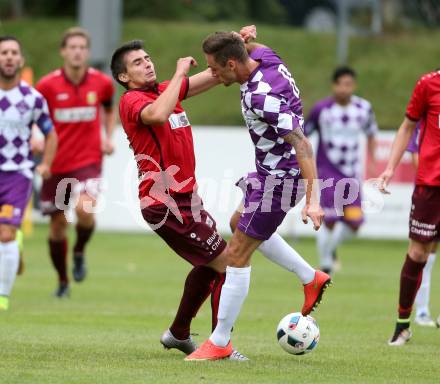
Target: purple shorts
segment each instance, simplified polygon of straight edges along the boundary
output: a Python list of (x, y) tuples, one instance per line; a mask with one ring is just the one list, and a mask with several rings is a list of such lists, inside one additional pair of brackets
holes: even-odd
[(193, 265), (206, 265), (222, 253), (226, 246), (226, 242), (217, 231), (215, 221), (212, 217), (203, 207), (203, 203), (200, 197), (196, 194), (187, 193), (189, 194), (174, 194), (171, 201), (167, 205), (163, 204), (152, 205), (142, 209), (142, 215), (145, 220), (152, 228), (177, 254)]
[(100, 188), (101, 168), (101, 164), (92, 164), (71, 172), (60, 174), (54, 174), (48, 179), (43, 181), (41, 192), (41, 210), (44, 215), (52, 214), (56, 212), (68, 209), (74, 199), (74, 197), (81, 193), (86, 193), (96, 200), (99, 194)]
[(412, 205), (409, 222), (409, 238), (424, 243), (440, 240), (440, 187), (430, 186), (424, 186), (416, 185), (412, 197)]
[(17, 172), (8, 172), (0, 171), (0, 224), (5, 224), (12, 225), (18, 228), (21, 224), (24, 212), (32, 192), (32, 180)]
[(321, 188), (320, 203), (325, 213), (324, 222), (329, 223), (333, 223), (337, 221), (342, 221), (356, 226), (360, 226), (364, 220), (361, 205), (361, 192), (360, 194), (361, 184), (356, 178), (348, 178), (336, 179), (335, 177), (331, 183), (332, 185), (324, 188), (326, 182), (330, 183), (331, 180), (323, 180), (324, 185)]
[(288, 211), (298, 203), (302, 199), (305, 194), (304, 182), (302, 178), (278, 178), (271, 176), (260, 176), (257, 172), (253, 172), (241, 179), (236, 184), (244, 191), (244, 210), (240, 218), (237, 228), (249, 236), (256, 239), (263, 240), (267, 240), (277, 229), (284, 219)]

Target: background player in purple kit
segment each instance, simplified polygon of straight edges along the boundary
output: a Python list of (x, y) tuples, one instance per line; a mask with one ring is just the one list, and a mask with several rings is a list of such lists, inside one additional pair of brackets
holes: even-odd
[[(417, 324), (421, 326), (432, 327), (436, 327), (436, 322), (432, 319), (429, 307), (432, 270), (436, 259), (437, 245), (439, 243), (434, 243), (431, 250), (423, 270), (422, 280), (414, 302), (416, 307), (416, 315), (414, 321)], [(407, 147), (407, 152), (411, 153), (414, 166), (417, 170), (418, 164), (418, 155), (419, 145), (418, 147), (420, 128), (420, 123), (419, 121)]]
[[(234, 232), (227, 248), (228, 260), (226, 279), (221, 292), (217, 326), (208, 340), (185, 360), (216, 360), (227, 356), (232, 352), (231, 330), (248, 292), (250, 280), (250, 259), (253, 252), (262, 245), (285, 254), (286, 248), (291, 249), (275, 231), (291, 208), (306, 194), (306, 205), (302, 212), (304, 223), (310, 216), (316, 230), (320, 228), (323, 213), (312, 187), (317, 176), (311, 145), (303, 133), (302, 107), (299, 92), (289, 71), (281, 59), (269, 47), (253, 43), (246, 46), (238, 34), (227, 32), (218, 32), (207, 37), (203, 43), (203, 50), (213, 75), (225, 85), (240, 83), (242, 113), (255, 146), (256, 172), (249, 173), (239, 184), (245, 191), (244, 212), (236, 212), (231, 219), (231, 225)], [(316, 271), (295, 252), (296, 259), (301, 261), (299, 277), (303, 279), (305, 302), (302, 311), (304, 315), (310, 313), (319, 302), (323, 292), (330, 282), (330, 276), (320, 271)], [(284, 264), (280, 257), (279, 263)]]
[(19, 246), (16, 239), (16, 230), (20, 227), (25, 208), (31, 195), (34, 164), (30, 147), (30, 141), (32, 126), (35, 122), (46, 137), (46, 144), (43, 159), (37, 170), (44, 178), (48, 178), (50, 168), (56, 149), (57, 141), (52, 122), (49, 116), (46, 102), (42, 95), (26, 83), (20, 80), (20, 71), (24, 63), (21, 47), (17, 39), (11, 36), (2, 36), (0, 40), (0, 310), (7, 310), (9, 306), (9, 296), (12, 289), (19, 264)]
[(375, 135), (378, 129), (374, 114), (371, 105), (367, 100), (354, 95), (356, 84), (356, 74), (354, 70), (348, 67), (340, 67), (333, 72), (333, 95), (315, 104), (306, 120), (305, 131), (308, 136), (314, 131), (318, 132), (319, 140), (317, 155), (318, 178), (322, 181), (320, 202), (325, 212), (324, 224), (317, 235), (317, 246), (320, 259), (320, 267), (324, 272), (332, 273), (335, 265), (334, 261), (337, 247), (343, 242), (353, 237), (356, 233), (363, 221), (363, 215), (361, 207), (361, 193), (359, 146), (362, 133), (367, 136), (367, 148), (373, 162), (369, 164), (374, 175), (375, 157)]

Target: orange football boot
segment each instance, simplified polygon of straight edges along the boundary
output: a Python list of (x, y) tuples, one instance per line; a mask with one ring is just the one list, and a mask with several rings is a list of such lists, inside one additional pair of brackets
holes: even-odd
[(217, 360), (226, 358), (230, 356), (233, 352), (232, 345), (230, 341), (225, 347), (220, 347), (215, 345), (208, 339), (197, 349), (183, 360), (188, 361), (198, 361)]
[(330, 276), (324, 272), (317, 270), (314, 277), (313, 281), (309, 283), (304, 285), (304, 294), (305, 298), (303, 307), (301, 312), (304, 317), (317, 308), (317, 307), (321, 301), (323, 293), (329, 285), (331, 285), (332, 281)]

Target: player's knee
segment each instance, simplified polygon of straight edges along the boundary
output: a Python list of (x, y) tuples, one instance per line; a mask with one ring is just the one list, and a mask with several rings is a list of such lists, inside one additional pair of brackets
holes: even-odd
[(427, 247), (422, 245), (416, 244), (411, 244), (408, 252), (409, 256), (413, 261), (418, 262), (425, 262), (428, 258), (430, 249)]
[(16, 234), (16, 228), (8, 225), (0, 225), (0, 242), (3, 243), (9, 242), (15, 240)]
[(50, 238), (53, 240), (61, 240), (65, 238), (66, 236), (67, 228), (68, 224), (65, 218), (63, 213), (61, 213), (57, 212), (51, 216), (50, 227)]
[(94, 221), (94, 216), (93, 211), (88, 208), (93, 208), (93, 203), (87, 203), (83, 204), (78, 204), (75, 210), (78, 220), (79, 223), (86, 226), (93, 225)]
[(94, 217), (92, 213), (87, 212), (82, 208), (78, 208), (76, 211), (78, 221), (84, 224), (89, 223), (87, 222), (93, 221), (93, 217)]
[(225, 250), (220, 254), (216, 258), (206, 265), (207, 266), (211, 268), (220, 273), (224, 273), (228, 264), (228, 256)]
[(242, 252), (239, 245), (233, 244), (228, 244), (227, 253), (227, 258), (228, 260), (227, 265), (232, 267), (236, 267), (238, 268), (247, 266), (249, 262), (249, 258), (248, 255)]

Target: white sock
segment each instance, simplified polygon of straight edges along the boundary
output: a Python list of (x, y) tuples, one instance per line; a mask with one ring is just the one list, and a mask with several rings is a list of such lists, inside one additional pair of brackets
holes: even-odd
[(11, 292), (16, 276), (19, 264), (19, 248), (16, 240), (8, 242), (0, 243), (0, 296), (9, 296)]
[(334, 227), (329, 242), (328, 246), (330, 254), (334, 252), (340, 244), (352, 238), (357, 233), (350, 226), (343, 222), (337, 222)]
[(332, 254), (329, 250), (329, 243), (332, 235), (332, 231), (327, 228), (326, 225), (322, 225), (317, 233), (317, 247), (319, 256), (320, 268), (327, 270), (331, 270), (333, 265), (333, 261)]
[(218, 346), (225, 347), (228, 343), (230, 341), (232, 328), (240, 312), (243, 303), (248, 293), (250, 282), (251, 267), (237, 268), (227, 266), (226, 271), (226, 278), (221, 293), (219, 305), (217, 326), (210, 337), (211, 342)]
[(314, 278), (315, 274), (315, 270), (281, 237), (278, 233), (274, 233), (269, 239), (261, 243), (261, 244), (258, 248), (266, 258), (279, 265), (287, 270), (296, 274), (303, 284), (310, 283)]
[(418, 291), (415, 299), (416, 309), (416, 315), (418, 316), (424, 313), (430, 315), (429, 307), (430, 291), (431, 278), (432, 270), (436, 257), (436, 253), (430, 253), (423, 271), (422, 281), (420, 287)]

